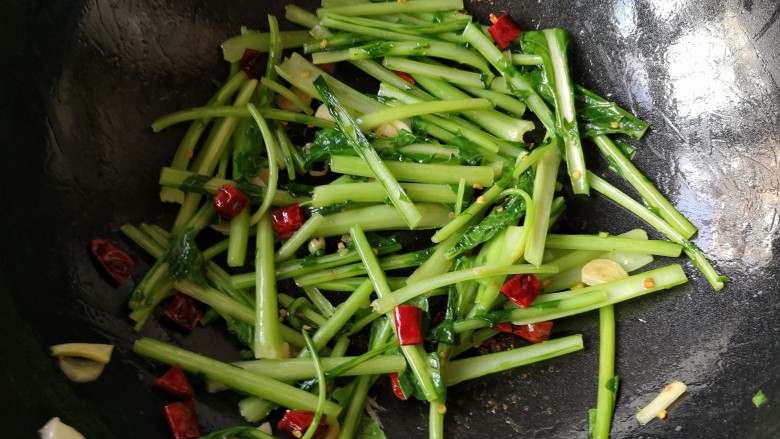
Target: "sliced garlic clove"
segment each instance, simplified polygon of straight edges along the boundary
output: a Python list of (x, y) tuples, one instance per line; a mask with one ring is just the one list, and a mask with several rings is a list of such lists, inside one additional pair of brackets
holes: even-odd
[(45, 424), (39, 431), (41, 439), (85, 439), (85, 437), (72, 427), (62, 422), (58, 417), (54, 417)]
[(328, 108), (325, 104), (321, 104), (317, 109), (315, 112), (314, 117), (333, 122), (335, 122), (335, 120), (329, 112)]
[(394, 121), (381, 125), (373, 130), (374, 133), (382, 137), (397, 137), (399, 133), (403, 130), (410, 132), (412, 131), (408, 124), (401, 120), (394, 120)]
[(93, 361), (102, 364), (107, 364), (110, 360), (113, 349), (113, 345), (106, 344), (86, 343), (65, 343), (67, 344), (54, 345), (50, 347), (52, 356), (63, 357), (79, 357)]
[(63, 356), (59, 358), (59, 366), (63, 373), (71, 380), (78, 383), (84, 383), (93, 381), (100, 377), (104, 369), (104, 364), (84, 358)]
[(619, 263), (606, 259), (596, 259), (586, 264), (581, 271), (581, 281), (587, 285), (595, 285), (620, 279), (627, 278), (629, 275)]

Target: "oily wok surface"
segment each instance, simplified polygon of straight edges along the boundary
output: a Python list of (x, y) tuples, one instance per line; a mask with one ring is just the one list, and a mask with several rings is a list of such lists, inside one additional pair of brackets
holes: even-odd
[[(168, 163), (184, 128), (175, 127), (153, 136), (148, 124), (159, 115), (204, 103), (214, 88), (210, 80), (223, 78), (227, 70), (217, 46), (245, 26), (266, 30), (266, 13), (282, 16), (282, 3), (259, 1), (138, 0), (36, 1), (5, 4), (0, 15), (0, 134), (2, 190), (0, 248), (0, 421), (6, 437), (30, 438), (53, 415), (93, 438), (169, 438), (161, 409), (169, 398), (152, 388), (153, 379), (165, 369), (131, 353), (135, 334), (126, 313), (126, 298), (152, 262), (118, 233), (120, 224), (150, 222), (168, 227), (176, 211), (157, 199), (159, 169)], [(525, 29), (561, 26), (573, 34), (575, 80), (613, 99), (652, 125), (639, 147), (635, 162), (700, 230), (695, 241), (718, 269), (733, 280), (717, 293), (684, 261), (691, 284), (618, 305), (617, 370), (622, 383), (612, 430), (614, 437), (765, 438), (780, 436), (780, 306), (777, 253), (780, 129), (779, 7), (770, 0), (720, 1), (541, 0), (537, 1), (467, 1), (468, 10), (485, 23), (488, 13), (510, 12)], [(556, 322), (554, 336), (583, 333), (585, 352), (462, 384), (448, 391), (448, 437), (586, 438), (587, 410), (595, 406), (598, 351), (598, 315), (593, 313)], [(48, 345), (72, 341), (115, 343), (114, 357), (99, 380), (90, 384), (70, 384), (48, 355)], [(621, 232), (643, 224), (601, 198), (571, 200), (560, 230), (576, 232)], [(141, 257), (132, 279), (117, 288), (104, 281), (87, 255), (87, 244), (93, 236), (107, 237)], [(376, 394), (388, 438), (426, 437), (427, 407), (421, 403), (396, 401), (382, 380)], [(199, 330), (186, 337), (152, 318), (141, 333), (222, 358), (234, 358), (234, 345), (218, 330)], [(668, 420), (639, 426), (633, 414), (674, 378), (689, 384), (687, 394), (670, 410)], [(197, 409), (205, 432), (240, 423), (233, 396), (199, 394)], [(757, 409), (750, 400), (760, 388), (770, 402)], [(597, 153), (587, 159), (607, 175)], [(317, 2), (299, 1), (299, 5), (312, 8)]]

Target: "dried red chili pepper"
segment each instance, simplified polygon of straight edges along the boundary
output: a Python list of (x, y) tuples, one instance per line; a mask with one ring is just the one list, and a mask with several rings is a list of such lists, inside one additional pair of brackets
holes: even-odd
[(508, 322), (502, 322), (496, 324), (491, 327), (491, 329), (502, 332), (509, 333), (513, 333), (513, 327), (515, 326)]
[(212, 202), (218, 214), (226, 219), (231, 219), (240, 213), (249, 203), (250, 199), (235, 187), (230, 185), (223, 185), (218, 191), (216, 195), (213, 197)]
[(388, 374), (390, 378), (393, 392), (396, 397), (402, 400), (407, 400), (407, 397), (404, 392), (398, 378), (398, 373), (393, 372)]
[(553, 325), (553, 321), (547, 321), (543, 322), (540, 322), (522, 325), (514, 325), (509, 322), (503, 322), (492, 326), (492, 329), (502, 332), (509, 333), (522, 337), (532, 343), (537, 343), (549, 340)]
[(199, 308), (193, 300), (184, 294), (176, 294), (169, 302), (164, 309), (163, 314), (172, 321), (188, 331), (192, 331), (200, 319), (201, 315)]
[(522, 31), (517, 24), (508, 13), (504, 13), (498, 18), (493, 21), (494, 16), (491, 16), (491, 20), (494, 24), (487, 29), (493, 39), (499, 47), (503, 50), (509, 46), (511, 42), (522, 34)]
[(180, 399), (185, 401), (193, 399), (196, 396), (194, 390), (184, 372), (178, 364), (174, 364), (168, 371), (156, 380), (155, 386), (165, 390)]
[(422, 323), (422, 309), (413, 305), (399, 305), (394, 308), (394, 322), (399, 345), (401, 346), (423, 344)]
[(130, 275), (137, 262), (135, 258), (105, 239), (101, 238), (93, 238), (90, 243), (90, 251), (94, 256), (106, 272), (118, 284), (124, 282)]
[(516, 305), (522, 308), (527, 308), (536, 298), (541, 290), (542, 284), (533, 274), (518, 274), (509, 279), (500, 289), (503, 294)]
[(271, 217), (273, 228), (279, 238), (285, 239), (290, 237), (303, 225), (303, 218), (300, 207), (297, 203), (295, 203), (290, 205), (278, 208), (272, 211)]
[(416, 84), (415, 80), (409, 75), (407, 73), (400, 71), (393, 71), (396, 75), (403, 79), (412, 85)]
[(243, 54), (239, 62), (239, 69), (245, 73), (250, 78), (259, 80), (264, 75), (266, 66), (265, 54), (256, 50), (250, 49), (246, 49)]
[[(288, 409), (277, 425), (277, 429), (281, 432), (285, 432), (291, 434), (296, 437), (300, 437), (309, 427), (313, 421), (314, 415), (313, 411), (303, 410), (290, 410)], [(316, 437), (324, 431), (326, 427), (326, 415), (323, 414), (315, 431), (314, 437)]]
[(174, 439), (191, 439), (201, 437), (200, 427), (193, 400), (185, 402), (176, 402), (168, 404), (164, 407), (164, 411), (168, 425)]
[(532, 343), (538, 343), (549, 340), (553, 324), (552, 320), (551, 321), (540, 322), (517, 326), (515, 331), (513, 333), (527, 340)]

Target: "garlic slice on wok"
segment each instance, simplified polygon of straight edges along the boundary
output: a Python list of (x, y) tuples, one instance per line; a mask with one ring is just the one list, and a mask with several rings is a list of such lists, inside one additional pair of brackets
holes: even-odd
[(75, 382), (81, 383), (93, 381), (99, 377), (102, 373), (105, 365), (109, 362), (113, 349), (113, 345), (103, 344), (79, 343), (70, 343), (51, 346), (51, 354), (59, 358), (59, 367), (68, 378)]
[(39, 431), (41, 439), (85, 439), (85, 437), (72, 427), (63, 423), (58, 417), (54, 417), (46, 423)]
[(581, 271), (581, 281), (587, 285), (595, 285), (620, 279), (627, 278), (628, 274), (624, 268), (617, 262), (607, 259), (595, 259), (584, 265)]

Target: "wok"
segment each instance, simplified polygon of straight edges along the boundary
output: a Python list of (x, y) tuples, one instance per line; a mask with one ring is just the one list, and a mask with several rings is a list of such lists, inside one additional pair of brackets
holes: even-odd
[[(132, 281), (115, 288), (101, 278), (87, 254), (86, 245), (93, 236), (107, 237), (140, 255), (117, 231), (122, 223), (154, 222), (168, 227), (175, 211), (156, 200), (158, 169), (168, 163), (183, 128), (177, 127), (153, 136), (148, 124), (159, 115), (205, 102), (212, 91), (211, 81), (226, 75), (217, 45), (245, 25), (266, 30), (266, 13), (282, 16), (281, 2), (170, 0), (34, 0), (4, 3), (0, 14), (2, 74), (0, 85), (0, 130), (2, 190), (0, 296), (0, 423), (4, 437), (29, 438), (53, 415), (93, 438), (169, 438), (161, 410), (167, 399), (150, 386), (162, 369), (131, 353), (131, 342), (138, 337), (126, 316), (125, 299), (151, 261), (142, 257)], [(723, 1), (540, 0), (467, 2), (469, 10), (484, 23), (489, 12), (510, 11), (525, 28), (564, 26), (575, 37), (575, 79), (648, 120), (652, 129), (638, 145), (636, 163), (700, 229), (695, 241), (721, 271), (733, 279), (723, 291), (717, 293), (685, 262), (691, 284), (618, 305), (617, 371), (622, 381), (612, 432), (614, 437), (767, 438), (780, 436), (780, 312), (778, 235), (780, 74), (780, 8), (771, 0)], [(586, 352), (462, 384), (448, 393), (448, 437), (585, 438), (587, 410), (596, 403), (598, 316), (593, 313), (559, 322), (554, 334), (584, 333)], [(98, 382), (72, 384), (58, 370), (47, 350), (48, 345), (75, 341), (116, 343), (113, 359)], [(617, 233), (643, 224), (599, 197), (570, 202), (562, 230)], [(388, 437), (425, 437), (427, 410), (422, 403), (395, 401), (386, 386), (377, 392)], [(153, 319), (141, 333), (224, 358), (233, 350), (218, 331), (202, 330), (186, 338)], [(688, 383), (688, 393), (670, 411), (668, 420), (639, 426), (633, 414), (674, 378)], [(200, 394), (197, 408), (205, 431), (240, 423), (233, 396)], [(750, 399), (761, 388), (770, 402), (757, 409)]]

